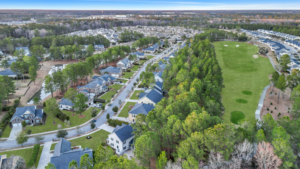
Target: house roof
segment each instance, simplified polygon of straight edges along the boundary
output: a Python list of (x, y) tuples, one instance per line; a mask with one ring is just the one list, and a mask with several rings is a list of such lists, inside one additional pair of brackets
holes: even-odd
[(144, 53), (140, 52), (133, 52), (135, 53), (131, 53), (131, 55), (135, 55), (144, 56)]
[(163, 83), (159, 81), (156, 81), (156, 86), (160, 88), (161, 90), (163, 87)]
[(25, 107), (17, 107), (15, 112), (12, 118), (11, 117), (11, 121), (16, 117), (21, 118), (19, 119), (23, 119), (25, 118), (21, 117), (25, 112), (29, 112), (30, 114), (34, 114), (36, 117), (37, 115), (42, 118), (43, 113), (42, 109), (36, 109), (36, 106), (27, 106)]
[(80, 164), (80, 159), (82, 155), (87, 154), (88, 154), (90, 158), (93, 158), (93, 153), (92, 149), (85, 148), (85, 149), (80, 148), (78, 149), (71, 150), (71, 143), (68, 141), (64, 139), (61, 139), (57, 144), (55, 147), (54, 154), (51, 158), (50, 161), (55, 167), (55, 168), (60, 169), (60, 168), (63, 169), (68, 168), (69, 164), (72, 160), (75, 160), (77, 163), (79, 167)]
[(137, 103), (131, 110), (129, 113), (130, 114), (137, 114), (135, 115), (140, 114), (142, 114), (147, 115), (148, 113), (149, 112), (156, 107), (152, 106), (154, 105), (144, 104)]
[(125, 125), (121, 124), (123, 125), (118, 127), (118, 125), (113, 132), (114, 133), (115, 133), (120, 140), (120, 141), (124, 142), (122, 141), (125, 141), (131, 137), (135, 135), (132, 134), (133, 130), (132, 127), (129, 125)]
[(110, 66), (104, 69), (100, 70), (100, 72), (104, 72), (115, 73), (120, 73), (121, 72), (121, 68), (119, 68)]
[(154, 76), (160, 76), (158, 77), (162, 78), (163, 71), (158, 71), (160, 72), (153, 72)]
[(58, 104), (63, 105), (73, 106), (75, 105), (71, 102), (73, 101), (67, 100), (69, 99), (62, 98), (62, 101)]
[(148, 93), (141, 92), (139, 95), (139, 99), (140, 99), (146, 95)]
[(35, 119), (37, 117), (41, 119), (43, 118), (43, 109), (36, 109), (35, 112)]
[(103, 81), (108, 82), (109, 80), (109, 79), (113, 81), (117, 79), (116, 78), (112, 76), (109, 75), (109, 74), (105, 74), (101, 76), (93, 76), (92, 80), (94, 80), (98, 78), (102, 79)]
[(158, 103), (160, 100), (161, 102), (161, 100), (164, 96), (158, 91), (156, 89), (152, 89), (151, 91), (144, 96), (145, 97), (154, 102), (154, 103)]
[(97, 78), (96, 79), (85, 85), (82, 87), (91, 88), (96, 88), (98, 85), (101, 86), (106, 82), (102, 80), (103, 79)]
[(161, 65), (164, 63), (161, 61), (160, 60), (158, 64)]
[(14, 75), (18, 75), (10, 69), (6, 69), (2, 71), (0, 71), (0, 75), (5, 76)]
[(130, 62), (128, 58), (125, 58), (125, 59), (118, 61), (121, 62), (126, 66), (128, 63), (129, 65), (129, 61)]

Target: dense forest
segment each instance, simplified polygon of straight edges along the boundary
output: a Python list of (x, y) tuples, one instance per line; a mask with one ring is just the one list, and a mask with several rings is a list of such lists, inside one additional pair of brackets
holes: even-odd
[(300, 28), (299, 26), (291, 25), (279, 25), (261, 24), (213, 24), (208, 27), (213, 28), (224, 28), (231, 29), (240, 28), (248, 30), (255, 30), (260, 29), (271, 30), (288, 34), (293, 35), (300, 36)]

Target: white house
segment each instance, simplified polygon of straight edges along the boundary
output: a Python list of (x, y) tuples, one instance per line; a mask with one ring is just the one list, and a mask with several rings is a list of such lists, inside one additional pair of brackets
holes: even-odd
[(158, 71), (160, 72), (153, 72), (155, 80), (156, 81), (158, 81), (163, 82), (162, 76), (163, 72), (164, 71)]
[(134, 135), (132, 134), (133, 130), (131, 126), (129, 125), (122, 124), (121, 126), (118, 126), (118, 124), (111, 134), (108, 135), (107, 142), (108, 145), (115, 149), (117, 154), (120, 155), (121, 155), (126, 151), (130, 149), (134, 149), (133, 142)]
[(121, 60), (117, 63), (117, 67), (122, 69), (125, 70), (131, 67), (132, 65), (129, 59), (128, 58), (124, 58), (126, 59)]

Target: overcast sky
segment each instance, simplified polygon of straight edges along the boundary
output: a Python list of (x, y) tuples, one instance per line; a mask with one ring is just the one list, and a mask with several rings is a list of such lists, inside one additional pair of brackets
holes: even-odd
[(236, 10), (251, 9), (255, 10), (262, 9), (284, 9), (282, 10), (291, 9), (300, 9), (300, 0), (246, 0), (185, 0), (187, 1), (181, 0), (121, 0), (0, 0), (0, 9), (60, 9), (91, 10), (232, 10)]

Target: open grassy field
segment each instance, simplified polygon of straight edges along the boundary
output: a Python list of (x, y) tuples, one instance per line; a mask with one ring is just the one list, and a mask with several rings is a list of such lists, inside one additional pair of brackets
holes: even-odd
[[(259, 99), (263, 90), (263, 88), (269, 84), (269, 79), (268, 77), (274, 70), (268, 58), (261, 57), (255, 58), (253, 57), (259, 49), (256, 46), (245, 43), (235, 42), (229, 42), (226, 41), (222, 42), (215, 42), (214, 44), (217, 56), (217, 59), (222, 70), (225, 88), (222, 89), (222, 101), (225, 107), (225, 113), (223, 117), (225, 122), (230, 122), (231, 112), (238, 111), (245, 113), (245, 118), (255, 122), (255, 111), (257, 107)], [(223, 45), (229, 45), (227, 47)], [(237, 44), (240, 47), (236, 47)]]
[[(71, 145), (72, 146), (77, 146), (81, 145), (82, 148), (87, 148), (85, 147), (92, 148), (94, 150), (96, 150), (101, 143), (105, 141), (108, 137), (109, 132), (108, 132), (104, 130), (100, 130), (90, 135), (92, 138), (90, 139), (86, 139), (86, 136), (71, 140), (70, 139)], [(54, 150), (56, 143), (52, 144), (50, 149), (53, 150)]]

